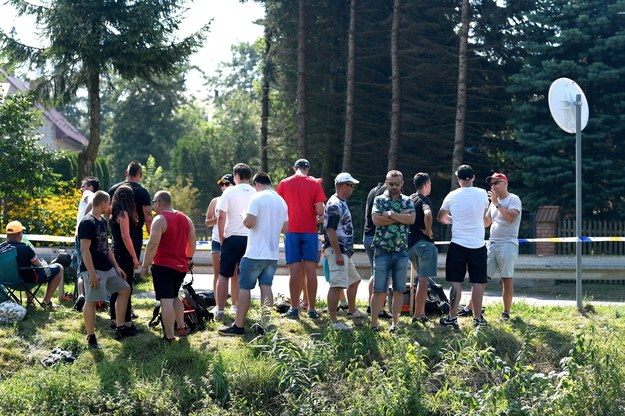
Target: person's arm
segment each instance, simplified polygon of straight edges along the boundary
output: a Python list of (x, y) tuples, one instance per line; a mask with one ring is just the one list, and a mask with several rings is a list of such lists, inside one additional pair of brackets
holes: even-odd
[(424, 229), (421, 230), (424, 235), (431, 239), (433, 238), (433, 232), (432, 228), (433, 220), (433, 215), (430, 206), (426, 204), (422, 204), (422, 209), (424, 216)]
[(149, 237), (145, 252), (144, 259), (142, 265), (142, 275), (146, 275), (152, 263), (157, 248), (159, 244), (163, 233), (166, 228), (166, 221), (163, 216), (157, 215), (152, 223), (152, 231)]
[(196, 234), (194, 225), (192, 221), (188, 216), (187, 220), (189, 224), (189, 232), (187, 244), (186, 251), (187, 258), (191, 258), (192, 259), (195, 253), (196, 249)]
[(284, 221), (281, 231), (282, 234), (286, 234), (288, 232), (288, 228), (289, 222), (288, 220), (286, 221)]
[(145, 227), (148, 235), (150, 235), (151, 231), (151, 228), (153, 220), (152, 209), (150, 204), (143, 206), (143, 210), (145, 223)]
[(319, 202), (314, 204), (315, 212), (317, 216), (323, 216), (324, 212), (324, 204), (323, 202)]
[(442, 223), (443, 224), (452, 224), (452, 217), (449, 212), (448, 210), (441, 208), (439, 211), (437, 218), (438, 222)]
[[(491, 213), (490, 206), (489, 206), (484, 217), (484, 227), (487, 228), (492, 224), (492, 218)], [(492, 203), (491, 204), (492, 206)]]
[(336, 264), (341, 266), (344, 265), (344, 260), (341, 252), (339, 243), (336, 231), (337, 230), (333, 228), (327, 227), (325, 231), (328, 236), (328, 239), (334, 253), (335, 254)]
[(247, 213), (244, 219), (243, 220), (243, 224), (246, 228), (250, 229), (254, 228), (257, 222), (257, 217), (254, 215)]
[(112, 249), (110, 247), (108, 250), (108, 258), (109, 260), (113, 265), (116, 271), (121, 278), (126, 279), (129, 277), (125, 273), (118, 264), (116, 260)]
[(94, 289), (99, 289), (100, 279), (94, 267), (93, 261), (90, 250), (91, 242), (93, 242), (89, 239), (80, 239), (80, 243), (81, 251), (82, 262), (87, 270), (89, 274), (89, 281), (90, 287)]
[(132, 238), (130, 234), (130, 219), (128, 213), (125, 211), (121, 211), (116, 220), (120, 227), (123, 242), (125, 247), (131, 256), (133, 261), (133, 266), (136, 270), (140, 265), (140, 264), (135, 252), (133, 243)]
[(217, 223), (218, 228), (219, 242), (223, 244), (225, 237), (225, 227), (227, 215), (227, 211), (220, 211), (218, 216)]
[(216, 225), (217, 223), (216, 212), (217, 198), (213, 198), (209, 204), (207, 210), (205, 219), (205, 223), (206, 227), (211, 227)]

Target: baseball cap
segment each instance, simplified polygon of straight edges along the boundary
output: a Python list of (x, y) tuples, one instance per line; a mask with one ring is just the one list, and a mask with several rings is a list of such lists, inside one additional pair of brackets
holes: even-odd
[(352, 183), (357, 184), (360, 182), (354, 178), (350, 174), (346, 172), (341, 173), (336, 176), (335, 181), (336, 184), (341, 183), (351, 182)]
[(469, 180), (474, 177), (474, 172), (471, 166), (469, 165), (461, 165), (457, 170), (455, 173), (458, 178), (458, 179), (465, 180)]
[(493, 180), (502, 180), (508, 183), (508, 180), (505, 174), (501, 173), (493, 173), (492, 175), (487, 177), (486, 180), (486, 182), (490, 184)]
[(295, 168), (310, 168), (310, 164), (308, 160), (304, 159), (299, 159), (295, 162), (294, 167)]
[(6, 233), (9, 234), (15, 234), (24, 231), (24, 228), (22, 224), (18, 221), (12, 221), (7, 224), (6, 229)]
[(221, 185), (224, 182), (228, 182), (232, 185), (234, 185), (235, 184), (234, 179), (232, 174), (224, 174), (221, 179), (217, 181), (217, 184)]

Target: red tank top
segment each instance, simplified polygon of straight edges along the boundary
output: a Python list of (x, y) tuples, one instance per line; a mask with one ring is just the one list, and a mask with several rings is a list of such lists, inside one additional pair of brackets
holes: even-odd
[(161, 215), (167, 220), (167, 229), (162, 235), (154, 257), (153, 264), (174, 269), (183, 272), (187, 272), (187, 262), (186, 249), (190, 227), (186, 216), (180, 212), (176, 211), (172, 212), (162, 212)]

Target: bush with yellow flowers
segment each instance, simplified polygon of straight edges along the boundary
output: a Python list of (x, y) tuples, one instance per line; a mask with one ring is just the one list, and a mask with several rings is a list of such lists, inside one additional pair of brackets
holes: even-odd
[[(16, 201), (6, 201), (2, 229), (10, 221), (19, 220), (26, 229), (26, 234), (36, 234), (73, 237), (75, 233), (77, 208), (80, 200), (81, 194), (80, 190), (74, 188), (70, 182), (63, 182), (58, 184), (55, 191), (50, 195), (38, 198), (27, 198)], [(57, 246), (72, 245), (72, 243), (67, 244), (57, 243), (45, 243), (33, 242), (37, 246)]]

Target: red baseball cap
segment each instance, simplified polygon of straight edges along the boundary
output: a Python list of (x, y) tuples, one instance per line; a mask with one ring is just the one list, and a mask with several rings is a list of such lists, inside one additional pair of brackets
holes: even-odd
[(490, 184), (493, 180), (502, 180), (506, 182), (507, 183), (509, 183), (507, 178), (505, 174), (501, 173), (493, 173), (492, 175), (487, 177), (486, 180), (486, 182)]

